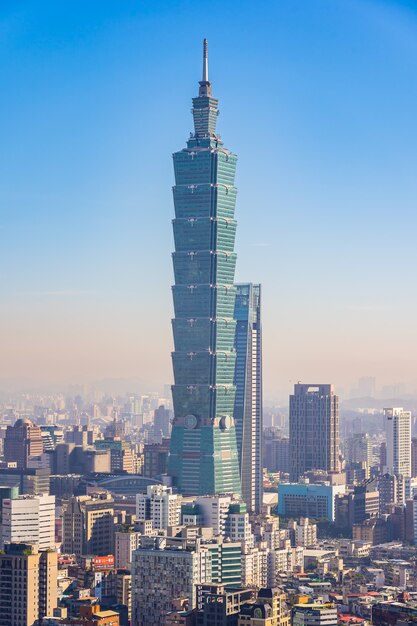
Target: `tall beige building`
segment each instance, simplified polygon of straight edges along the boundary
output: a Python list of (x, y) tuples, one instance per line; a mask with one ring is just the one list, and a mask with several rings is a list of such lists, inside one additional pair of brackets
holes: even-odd
[(131, 574), (127, 572), (118, 572), (117, 577), (117, 603), (123, 605), (127, 606), (128, 612), (128, 619), (131, 620), (132, 616), (132, 578)]
[(39, 551), (37, 544), (6, 544), (4, 553), (0, 554), (0, 626), (37, 626), (42, 618), (53, 614), (53, 610), (57, 605), (57, 553), (50, 551)]
[(114, 502), (111, 496), (106, 493), (74, 497), (70, 499), (63, 514), (63, 552), (79, 556), (84, 555), (92, 555), (103, 556), (114, 553)]
[(43, 446), (42, 433), (40, 428), (29, 420), (25, 418), (19, 418), (13, 426), (9, 425), (6, 430), (6, 434), (4, 442), (4, 457), (6, 462), (17, 462), (17, 468), (27, 468), (31, 459), (42, 456), (43, 450)]

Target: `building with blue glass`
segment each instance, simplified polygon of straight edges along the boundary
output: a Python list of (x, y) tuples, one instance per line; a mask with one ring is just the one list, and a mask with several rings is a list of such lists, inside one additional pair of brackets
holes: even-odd
[(336, 496), (344, 494), (346, 485), (313, 484), (305, 483), (280, 483), (278, 486), (278, 515), (289, 517), (308, 517), (316, 520), (327, 519), (331, 521), (335, 520), (336, 503), (335, 502)]
[(234, 414), (235, 398), (234, 378), (236, 355), (234, 347), (236, 324), (234, 317), (236, 290), (234, 283), (236, 256), (234, 249), (236, 226), (234, 215), (236, 192), (234, 184), (237, 157), (225, 148), (216, 131), (218, 100), (212, 96), (212, 86), (208, 78), (207, 40), (204, 40), (203, 74), (198, 97), (193, 98), (194, 133), (191, 134), (186, 147), (173, 155), (175, 178), (174, 195), (175, 217), (173, 224), (175, 247), (173, 262), (175, 283), (173, 287), (174, 315), (173, 323), (174, 351), (172, 355), (174, 375), (173, 395), (174, 415), (168, 469), (174, 485), (185, 495), (209, 495), (240, 492), (240, 478)]

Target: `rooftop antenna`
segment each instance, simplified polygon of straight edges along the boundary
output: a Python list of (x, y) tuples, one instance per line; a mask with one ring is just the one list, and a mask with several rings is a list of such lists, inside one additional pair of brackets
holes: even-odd
[(199, 91), (199, 96), (202, 97), (207, 97), (207, 96), (211, 97), (211, 84), (208, 77), (208, 40), (205, 38), (203, 41), (203, 63), (202, 80), (198, 82), (200, 86)]
[(208, 40), (205, 38), (203, 42), (203, 67), (202, 82), (207, 82), (209, 81), (208, 76)]

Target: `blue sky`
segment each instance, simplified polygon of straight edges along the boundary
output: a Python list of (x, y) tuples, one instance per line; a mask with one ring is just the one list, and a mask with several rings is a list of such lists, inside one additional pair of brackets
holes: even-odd
[(201, 39), (209, 38), (210, 72), (214, 93), (220, 100), (219, 130), (227, 146), (238, 154), (238, 280), (263, 283), (265, 376), (266, 395), (273, 398), (287, 393), (294, 381), (333, 382), (347, 391), (357, 376), (375, 375), (380, 383), (401, 382), (417, 389), (416, 273), (417, 13), (414, 2), (352, 0), (210, 1), (51, 1), (3, 1), (0, 5), (1, 136), (0, 169), (0, 309), (1, 347), (0, 382), (20, 377), (40, 381), (74, 381), (106, 377), (141, 378), (146, 386), (170, 382), (172, 250), (172, 152), (183, 147), (192, 125), (190, 106), (201, 74)]

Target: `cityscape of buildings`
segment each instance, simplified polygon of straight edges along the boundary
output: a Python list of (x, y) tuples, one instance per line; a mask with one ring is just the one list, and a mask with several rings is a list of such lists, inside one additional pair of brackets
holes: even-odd
[(0, 404), (0, 626), (52, 626), (60, 624), (86, 626), (287, 626), (398, 625), (417, 623), (417, 407), (380, 405), (374, 377), (363, 377), (357, 382), (359, 405), (343, 407), (332, 381), (296, 382), (287, 407), (269, 407), (264, 404), (262, 381), (262, 291), (260, 283), (235, 283), (235, 247), (236, 155), (227, 149), (216, 130), (218, 100), (213, 96), (208, 67), (208, 43), (204, 39), (202, 78), (192, 108), (194, 128), (184, 149), (174, 153), (174, 247), (173, 385), (162, 393), (110, 395), (94, 390), (75, 389), (65, 394), (27, 394), (11, 397)]

